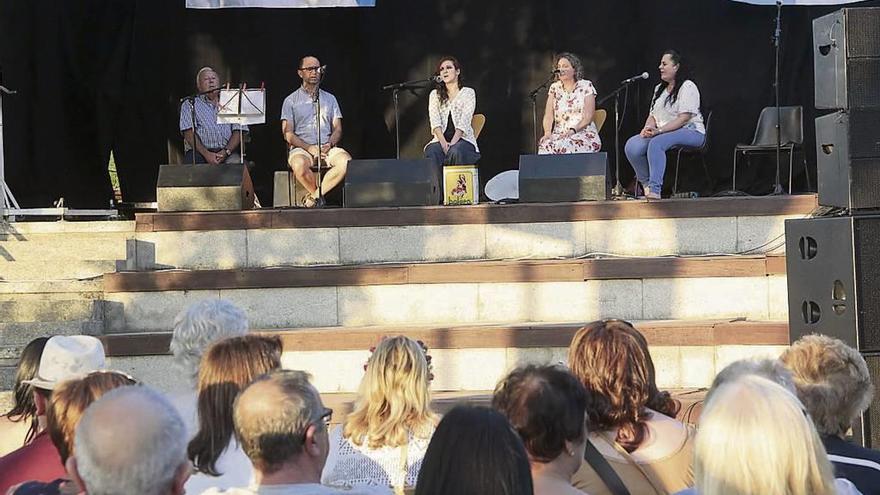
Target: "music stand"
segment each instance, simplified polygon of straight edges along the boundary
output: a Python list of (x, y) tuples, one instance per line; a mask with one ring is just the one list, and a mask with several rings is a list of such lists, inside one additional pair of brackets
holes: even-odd
[[(266, 88), (247, 89), (245, 84), (236, 89), (220, 89), (220, 107), (218, 111), (217, 124), (223, 124), (252, 125), (265, 123), (266, 117)], [(241, 162), (246, 164), (245, 141), (243, 137), (243, 129), (239, 127), (241, 154)]]

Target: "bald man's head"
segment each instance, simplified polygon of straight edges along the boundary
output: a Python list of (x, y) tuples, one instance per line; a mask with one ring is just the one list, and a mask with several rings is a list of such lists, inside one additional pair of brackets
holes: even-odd
[(178, 493), (177, 484), (181, 485), (188, 475), (188, 464), (186, 458), (186, 431), (179, 414), (163, 395), (145, 386), (131, 386), (117, 389), (106, 394), (88, 408), (76, 428), (74, 454), (77, 472), (89, 495), (112, 495), (130, 493), (149, 495), (160, 495)]

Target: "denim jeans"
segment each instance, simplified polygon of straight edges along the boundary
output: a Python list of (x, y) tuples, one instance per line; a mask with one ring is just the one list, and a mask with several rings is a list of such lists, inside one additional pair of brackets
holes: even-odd
[(425, 157), (431, 159), (437, 168), (439, 176), (442, 176), (442, 167), (445, 165), (473, 165), (480, 159), (481, 155), (476, 150), (473, 144), (462, 139), (455, 144), (449, 147), (448, 152), (444, 154), (441, 144), (437, 142), (429, 144), (425, 149)]
[(666, 168), (666, 151), (674, 146), (681, 145), (692, 147), (699, 147), (704, 143), (705, 135), (695, 130), (682, 128), (671, 132), (665, 133), (649, 138), (644, 138), (639, 135), (632, 136), (625, 144), (625, 153), (635, 172), (638, 181), (643, 185), (648, 187), (652, 193), (660, 193)]

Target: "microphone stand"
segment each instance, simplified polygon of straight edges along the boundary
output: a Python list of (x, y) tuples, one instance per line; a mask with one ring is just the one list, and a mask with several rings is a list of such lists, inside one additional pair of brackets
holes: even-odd
[(320, 96), (320, 87), (324, 73), (319, 69), (318, 76), (318, 80), (316, 84), (313, 100), (315, 107), (317, 138), (317, 175), (316, 184), (317, 196), (315, 199), (316, 203), (315, 207), (324, 207), (324, 202), (321, 184), (322, 170), (323, 160), (322, 162), (321, 137), (321, 119)]
[(615, 129), (614, 133), (615, 145), (614, 153), (615, 159), (615, 185), (612, 190), (612, 198), (619, 199), (624, 197), (624, 189), (620, 180), (620, 138), (619, 134), (621, 118), (619, 110), (620, 95), (621, 91), (628, 90), (629, 85), (641, 79), (641, 78), (625, 81), (616, 89), (601, 99), (596, 104), (597, 108), (603, 103), (613, 97), (614, 99), (614, 124)]
[(538, 143), (539, 137), (538, 137), (537, 114), (537, 94), (548, 86), (555, 80), (557, 76), (556, 72), (553, 72), (543, 83), (528, 93), (528, 97), (531, 101), (533, 122), (534, 138), (534, 147), (536, 155), (538, 151)]
[[(775, 128), (776, 134), (776, 171), (774, 187), (773, 191), (770, 195), (778, 195), (785, 194), (781, 184), (780, 170), (781, 164), (781, 115), (780, 98), (780, 54), (781, 30), (782, 0), (776, 0), (777, 12), (775, 20), (775, 28), (773, 38), (775, 53), (774, 81), (773, 85), (777, 119)], [(789, 182), (789, 195), (791, 192), (791, 183), (792, 179), (790, 173)]]
[(192, 165), (196, 166), (196, 156), (197, 150), (196, 145), (198, 122), (196, 117), (195, 102), (197, 97), (204, 96), (216, 91), (219, 92), (219, 88), (198, 92), (194, 94), (185, 96), (181, 100), (181, 102), (189, 101), (191, 106), (191, 116), (193, 139), (191, 150), (192, 150)]
[(403, 82), (386, 85), (381, 88), (383, 91), (392, 90), (392, 95), (395, 118), (396, 159), (400, 159), (400, 143), (399, 120), (399, 92), (403, 89), (419, 89), (425, 87), (427, 83), (431, 83), (435, 82), (433, 78)]

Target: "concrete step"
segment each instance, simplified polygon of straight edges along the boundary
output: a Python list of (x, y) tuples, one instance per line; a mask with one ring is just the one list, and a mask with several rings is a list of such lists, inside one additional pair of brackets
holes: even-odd
[(126, 260), (126, 240), (134, 237), (134, 232), (103, 232), (85, 233), (79, 232), (67, 233), (63, 232), (48, 234), (0, 234), (0, 258), (9, 261), (90, 260)]
[[(515, 366), (527, 363), (567, 362), (567, 348), (574, 333), (584, 322), (570, 323), (433, 327), (407, 326), (348, 328), (318, 328), (277, 332), (284, 343), (283, 363), (286, 368), (306, 370), (313, 374), (316, 387), (323, 393), (356, 392), (371, 347), (384, 335), (404, 334), (425, 341), (432, 355), (435, 379), (431, 387), (437, 391), (491, 390), (502, 376)], [(758, 355), (776, 356), (785, 349), (788, 339), (787, 323), (779, 321), (716, 320), (712, 321), (668, 321), (634, 322), (648, 340), (656, 367), (658, 384), (667, 388), (708, 387), (717, 371), (736, 359)], [(112, 335), (103, 337), (112, 366), (166, 390), (172, 390), (179, 386), (180, 377), (167, 353), (169, 334)]]
[(74, 260), (52, 261), (10, 261), (0, 260), (0, 279), (7, 281), (33, 281), (56, 280), (75, 280), (88, 279), (101, 276), (105, 273), (117, 271), (117, 260), (94, 260), (88, 261)]
[(95, 320), (103, 318), (103, 310), (100, 300), (82, 298), (78, 299), (71, 299), (49, 300), (29, 298), (8, 300), (0, 300), (0, 321), (7, 322), (53, 322)]
[(91, 279), (77, 280), (8, 281), (0, 280), (0, 300), (10, 300), (19, 298), (23, 294), (35, 294), (44, 295), (48, 298), (66, 298), (71, 294), (81, 294), (88, 298), (87, 295), (103, 293), (103, 277), (99, 276)]
[[(42, 321), (20, 322), (0, 322), (0, 359), (17, 359), (22, 347), (36, 337), (58, 335), (72, 335), (81, 334), (99, 336), (103, 334), (104, 324), (103, 320), (83, 320), (81, 321), (71, 321), (49, 322)], [(0, 362), (0, 365), (9, 363)]]
[(0, 219), (0, 240), (4, 240), (3, 236), (14, 237), (21, 235), (38, 234), (59, 234), (82, 233), (107, 233), (116, 232), (123, 233), (135, 231), (135, 222), (123, 220), (101, 221), (78, 221), (24, 222), (7, 222)]

